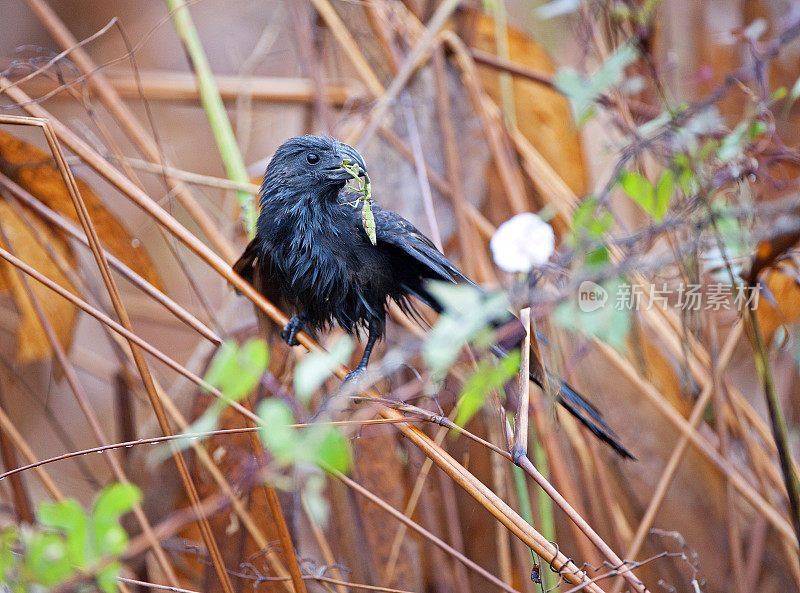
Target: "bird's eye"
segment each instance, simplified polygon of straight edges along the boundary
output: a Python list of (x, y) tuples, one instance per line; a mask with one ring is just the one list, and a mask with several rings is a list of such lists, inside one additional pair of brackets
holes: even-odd
[(318, 163), (320, 159), (319, 155), (315, 153), (311, 152), (307, 153), (306, 158), (308, 163), (314, 165)]

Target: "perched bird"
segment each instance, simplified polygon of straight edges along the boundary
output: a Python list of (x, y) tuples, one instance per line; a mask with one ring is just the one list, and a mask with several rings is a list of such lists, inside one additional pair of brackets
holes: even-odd
[[(364, 373), (374, 345), (385, 333), (387, 308), (390, 298), (406, 311), (414, 311), (413, 296), (440, 313), (443, 307), (426, 288), (426, 282), (432, 280), (474, 284), (442, 254), (426, 236), (398, 214), (372, 205), (376, 241), (374, 246), (364, 227), (361, 209), (353, 206), (354, 196), (345, 187), (355, 174), (366, 175), (366, 165), (361, 155), (351, 146), (326, 137), (303, 136), (289, 139), (278, 148), (267, 166), (260, 192), (260, 212), (255, 236), (234, 266), (234, 270), (276, 305), (295, 314), (281, 331), (282, 338), (290, 345), (299, 345), (295, 335), (304, 329), (323, 330), (337, 324), (351, 335), (358, 336), (361, 329), (368, 335), (362, 359), (348, 379)], [(561, 379), (551, 377), (559, 387), (558, 401), (601, 439), (623, 456), (632, 457), (594, 407)], [(545, 370), (535, 363), (530, 377), (541, 387)], [(509, 339), (494, 348), (500, 357), (510, 350)], [(520, 340), (525, 332), (511, 330), (511, 342)], [(522, 328), (521, 323), (509, 313), (509, 320)], [(350, 171), (341, 166), (344, 160)]]

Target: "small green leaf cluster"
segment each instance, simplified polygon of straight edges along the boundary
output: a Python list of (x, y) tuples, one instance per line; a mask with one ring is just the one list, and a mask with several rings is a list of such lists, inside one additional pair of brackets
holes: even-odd
[[(349, 442), (338, 428), (332, 425), (320, 423), (301, 428), (292, 426), (296, 421), (290, 405), (275, 397), (265, 399), (256, 410), (261, 421), (260, 439), (273, 458), (268, 478), (278, 488), (298, 487), (280, 475), (280, 470), (295, 469), (294, 475), (301, 479), (299, 487), (306, 503), (319, 523), (326, 522), (328, 505), (322, 494), (324, 480), (320, 470), (345, 472), (349, 470), (351, 457)], [(270, 357), (268, 346), (263, 340), (251, 339), (239, 346), (235, 341), (228, 340), (221, 345), (211, 363), (205, 378), (206, 382), (220, 390), (225, 398), (216, 400), (202, 416), (189, 427), (187, 434), (213, 431), (217, 427), (221, 413), (234, 401), (239, 401), (255, 389), (267, 369)], [(309, 352), (295, 368), (294, 383), (295, 392), (301, 402), (307, 405), (311, 397), (341, 364), (345, 363), (353, 352), (354, 342), (344, 336), (327, 352)], [(190, 442), (188, 437), (179, 441), (178, 447), (187, 447)]]
[[(263, 444), (273, 457), (275, 469), (292, 468), (295, 479), (294, 487), (299, 489), (305, 505), (318, 524), (326, 526), (329, 515), (329, 504), (323, 494), (325, 483), (324, 475), (320, 470), (346, 473), (350, 467), (352, 454), (349, 441), (338, 427), (325, 423), (313, 423), (305, 427), (292, 427), (296, 420), (291, 408), (286, 402), (277, 398), (268, 398), (260, 404), (257, 411), (263, 423), (260, 435)], [(294, 392), (303, 405), (308, 405), (312, 396), (335, 371), (338, 367), (348, 361), (356, 345), (348, 336), (343, 336), (326, 351), (311, 351), (295, 366), (294, 381)], [(276, 485), (281, 486), (281, 480), (273, 479)]]
[(624, 171), (620, 178), (620, 183), (626, 194), (657, 222), (661, 222), (666, 214), (675, 185), (675, 173), (670, 169), (665, 169), (654, 186), (649, 180), (636, 172)]
[[(233, 402), (238, 402), (249, 394), (257, 385), (268, 366), (270, 357), (269, 350), (265, 342), (259, 339), (250, 339), (240, 346), (234, 340), (226, 340), (219, 347), (204, 378), (205, 382), (222, 392), (223, 398), (215, 400), (201, 416), (190, 425), (186, 432), (190, 434), (211, 432), (218, 426), (220, 415)], [(190, 438), (182, 438), (172, 443), (159, 448), (154, 456), (155, 461), (167, 458), (175, 448), (181, 450), (189, 447), (191, 443)]]
[(455, 425), (464, 426), (480, 410), (489, 394), (494, 390), (502, 390), (505, 383), (513, 378), (519, 371), (521, 359), (520, 350), (513, 350), (508, 357), (498, 361), (493, 358), (485, 358), (478, 363), (477, 367), (464, 384), (458, 399), (458, 409), (455, 420)]
[(137, 487), (131, 484), (116, 483), (103, 489), (98, 496), (91, 511), (85, 511), (75, 499), (39, 504), (36, 512), (37, 526), (15, 526), (6, 528), (0, 537), (0, 581), (11, 591), (18, 593), (39, 589), (51, 589), (77, 577), (92, 578), (98, 587), (106, 593), (117, 592), (117, 577), (121, 569), (120, 558), (128, 542), (128, 534), (119, 524), (120, 517), (132, 509), (141, 499), (141, 493)]
[(639, 54), (633, 45), (626, 44), (621, 46), (612, 54), (608, 58), (592, 76), (588, 76), (572, 68), (566, 67), (560, 68), (556, 75), (555, 84), (559, 91), (569, 99), (576, 125), (581, 126), (595, 114), (595, 102), (604, 94), (623, 83), (626, 67), (635, 61)]
[(506, 294), (486, 292), (474, 286), (431, 281), (426, 284), (426, 288), (443, 307), (443, 311), (422, 347), (423, 357), (435, 379), (441, 379), (456, 360), (465, 342), (480, 346), (487, 346), (491, 341), (492, 332), (491, 327), (492, 322), (508, 316), (509, 303)]
[(312, 424), (304, 428), (292, 428), (295, 418), (288, 404), (276, 398), (270, 398), (263, 401), (258, 408), (258, 414), (264, 423), (260, 433), (263, 443), (272, 454), (276, 462), (283, 466), (318, 466), (327, 471), (347, 472), (350, 466), (350, 448), (347, 440), (339, 429), (329, 424)]
[(589, 196), (581, 202), (574, 212), (570, 227), (571, 232), (566, 241), (570, 248), (578, 252), (585, 253), (584, 263), (588, 266), (605, 265), (609, 260), (608, 248), (604, 243), (604, 235), (610, 231), (614, 224), (614, 217), (607, 209), (603, 209), (597, 197)]
[(205, 381), (211, 385), (218, 388), (226, 397), (233, 401), (239, 401), (255, 388), (269, 363), (269, 350), (265, 342), (259, 339), (249, 339), (241, 347), (231, 340), (227, 340), (220, 345), (205, 376)]
[[(349, 467), (350, 452), (347, 441), (339, 430), (329, 425), (316, 425), (303, 429), (292, 428), (295, 419), (290, 407), (284, 401), (270, 397), (259, 405), (258, 414), (262, 421), (261, 440), (281, 467), (293, 465), (316, 465), (325, 469), (333, 469), (345, 472)], [(256, 387), (268, 366), (270, 355), (266, 343), (259, 339), (250, 339), (240, 346), (232, 340), (224, 341), (213, 358), (205, 378), (206, 382), (220, 390), (225, 397), (214, 402), (204, 414), (190, 426), (189, 433), (207, 432), (215, 429), (218, 424), (220, 415), (230, 402), (241, 400)], [(296, 366), (294, 380), (295, 393), (304, 404), (308, 404), (311, 397), (342, 363), (348, 360), (354, 348), (353, 341), (344, 336), (327, 352), (311, 352)], [(180, 446), (189, 446), (187, 438)]]
[[(500, 292), (489, 292), (471, 285), (457, 285), (445, 282), (430, 282), (425, 286), (443, 307), (443, 311), (422, 346), (422, 355), (431, 372), (433, 381), (441, 380), (456, 361), (465, 343), (479, 350), (488, 348), (494, 341), (493, 325), (510, 317), (508, 296)], [(519, 372), (520, 362), (520, 352), (516, 350), (499, 360), (492, 356), (482, 357), (464, 384), (458, 399), (458, 410), (455, 420), (456, 424), (463, 426), (480, 410), (488, 395), (494, 390), (502, 390), (504, 384)]]

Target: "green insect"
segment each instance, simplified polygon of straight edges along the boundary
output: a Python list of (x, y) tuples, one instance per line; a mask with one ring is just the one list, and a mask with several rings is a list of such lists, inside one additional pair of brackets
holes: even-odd
[(363, 180), (360, 179), (358, 166), (352, 165), (350, 159), (343, 159), (340, 166), (352, 176), (356, 184), (353, 189), (361, 193), (361, 195), (353, 204), (354, 208), (358, 206), (359, 202), (362, 204), (362, 225), (372, 244), (376, 245), (377, 242), (375, 221), (372, 209), (372, 201), (370, 180), (365, 171)]

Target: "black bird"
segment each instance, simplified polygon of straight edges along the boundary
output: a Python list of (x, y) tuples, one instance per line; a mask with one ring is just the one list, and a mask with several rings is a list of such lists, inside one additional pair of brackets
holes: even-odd
[[(260, 192), (260, 212), (255, 236), (233, 268), (258, 291), (282, 309), (296, 313), (280, 334), (289, 345), (299, 345), (295, 335), (304, 329), (323, 330), (337, 324), (356, 337), (361, 329), (367, 330), (368, 336), (362, 359), (348, 379), (364, 373), (375, 342), (384, 335), (388, 302), (391, 298), (406, 311), (415, 311), (410, 297), (415, 297), (439, 313), (443, 308), (426, 289), (426, 281), (433, 280), (473, 284), (414, 226), (396, 213), (372, 205), (377, 243), (373, 245), (362, 225), (361, 210), (352, 206), (353, 195), (341, 190), (353, 176), (341, 166), (344, 159), (358, 167), (359, 174), (366, 175), (366, 165), (361, 155), (351, 146), (326, 137), (304, 136), (290, 139), (278, 148), (267, 166)], [(563, 380), (552, 377), (560, 386), (558, 401), (601, 439), (625, 457), (633, 457), (623, 446), (597, 410)], [(531, 379), (541, 387), (544, 371), (540, 365), (532, 365)], [(510, 350), (507, 338), (495, 351), (501, 356)], [(518, 342), (524, 332), (511, 330)], [(522, 328), (521, 323), (509, 314), (510, 320)]]

